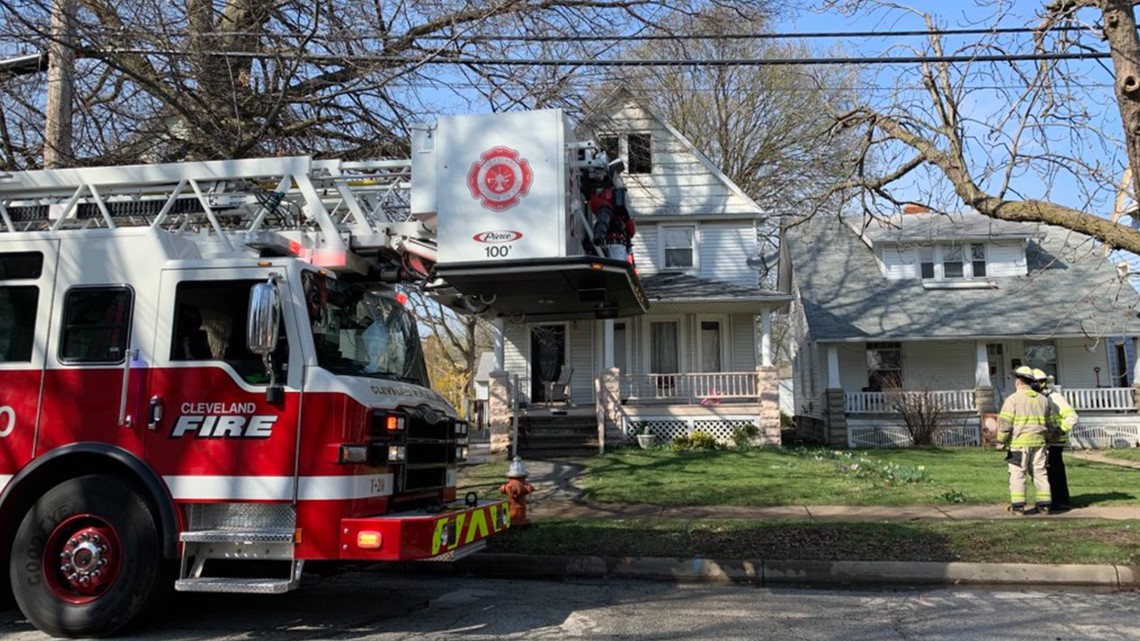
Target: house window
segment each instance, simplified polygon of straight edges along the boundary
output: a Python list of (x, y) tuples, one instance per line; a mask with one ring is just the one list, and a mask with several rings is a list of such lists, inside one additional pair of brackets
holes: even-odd
[(902, 372), (901, 343), (894, 342), (867, 343), (868, 391), (878, 392), (890, 389), (897, 389), (902, 387)]
[(935, 279), (935, 260), (934, 256), (935, 252), (933, 247), (925, 247), (919, 249), (919, 256), (921, 279)]
[(1025, 341), (1024, 345), (1025, 359), (1025, 364), (1032, 368), (1044, 370), (1048, 375), (1057, 376), (1057, 351), (1054, 341)]
[(987, 275), (986, 264), (986, 246), (983, 244), (970, 244), (972, 275), (973, 278), (982, 278)]
[(620, 140), (619, 136), (609, 135), (607, 136), (598, 136), (598, 142), (601, 149), (606, 155), (608, 160), (612, 161), (621, 157)]
[(38, 299), (38, 286), (12, 286), (10, 287), (0, 287), (0, 363), (11, 362), (30, 362), (33, 350), (35, 327), (35, 321)]
[(694, 267), (695, 243), (695, 226), (675, 226), (673, 227), (663, 227), (661, 232), (664, 251), (663, 265), (665, 269), (688, 269)]
[(658, 374), (663, 373), (675, 373), (680, 371), (678, 341), (678, 322), (673, 321), (650, 322), (650, 373)]
[(943, 278), (948, 279), (959, 279), (964, 277), (963, 250), (961, 246), (947, 246), (943, 248)]
[(132, 291), (125, 287), (88, 287), (73, 289), (65, 295), (63, 321), (59, 356), (62, 361), (80, 363), (121, 363), (126, 357), (133, 300)]
[(643, 134), (630, 134), (628, 137), (629, 153), (628, 164), (628, 172), (631, 174), (651, 174), (653, 169), (652, 158), (651, 135), (647, 133)]

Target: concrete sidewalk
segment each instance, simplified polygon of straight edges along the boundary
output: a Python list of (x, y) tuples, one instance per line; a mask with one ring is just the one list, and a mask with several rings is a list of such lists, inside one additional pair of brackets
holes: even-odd
[[(1089, 586), (1119, 589), (1140, 589), (1140, 568), (1112, 565), (1072, 565), (855, 561), (798, 561), (794, 560), (671, 558), (520, 555), (482, 552), (455, 563), (454, 570), (493, 576), (549, 578), (570, 577), (595, 578), (619, 578), (768, 586), (786, 584), (846, 586), (863, 584)], [(718, 519), (881, 521), (1009, 519), (1090, 519), (1117, 520), (1140, 519), (1140, 506), (1082, 506), (1061, 514), (1014, 516), (1005, 512), (1005, 505), (958, 505), (890, 507), (868, 506), (785, 506), (763, 507), (718, 506), (687, 507), (593, 503), (585, 500), (578, 482), (582, 468), (571, 460), (529, 460), (524, 462), (535, 493), (528, 498), (529, 516), (538, 521), (550, 518), (625, 518)], [(1140, 463), (1109, 458), (1095, 453), (1073, 453), (1081, 458), (1139, 469)]]

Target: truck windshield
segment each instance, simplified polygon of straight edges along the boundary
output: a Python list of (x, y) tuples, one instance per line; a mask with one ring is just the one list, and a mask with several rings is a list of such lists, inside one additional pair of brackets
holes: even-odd
[(301, 277), (319, 365), (336, 374), (382, 378), (403, 381), (429, 387), (424, 359), (414, 319), (400, 304), (391, 298), (367, 290), (361, 286), (332, 279), (320, 273), (305, 271)]

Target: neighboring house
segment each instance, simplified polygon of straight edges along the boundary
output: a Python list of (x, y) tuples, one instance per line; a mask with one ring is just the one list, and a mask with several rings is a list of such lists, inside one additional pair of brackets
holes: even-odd
[[(622, 93), (580, 124), (580, 138), (591, 136), (612, 154), (624, 159), (629, 209), (637, 224), (632, 256), (651, 307), (646, 315), (609, 320), (583, 320), (547, 323), (503, 322), (502, 362), (510, 381), (518, 380), (518, 398), (533, 436), (539, 423), (578, 408), (592, 421), (595, 414), (605, 417), (607, 442), (624, 440), (635, 430), (647, 426), (664, 441), (699, 428), (727, 441), (734, 426), (747, 422), (762, 428), (765, 443), (779, 442), (778, 386), (771, 354), (771, 314), (790, 299), (787, 295), (758, 287), (758, 274), (748, 263), (758, 252), (756, 221), (763, 211), (672, 126)], [(568, 381), (569, 403), (549, 404), (546, 397), (552, 381)]]
[(488, 402), (490, 398), (490, 376), (495, 367), (495, 354), (491, 352), (484, 352), (480, 356), (473, 378), (473, 391), (472, 410), (469, 417), (478, 429), (484, 429), (487, 425), (487, 418)]
[(891, 410), (893, 389), (932, 395), (949, 414), (951, 427), (944, 437), (947, 443), (977, 443), (980, 415), (995, 412), (1012, 388), (1011, 371), (1024, 364), (1052, 373), (1082, 417), (1081, 445), (1136, 445), (1140, 434), (1134, 391), (1110, 367), (1120, 337), (1133, 345), (1140, 334), (1137, 293), (1092, 239), (1060, 227), (994, 220), (977, 214), (940, 215), (920, 211), (880, 221), (822, 219), (787, 230), (781, 240), (780, 287), (794, 297), (789, 314), (795, 351), (793, 361), (797, 426), (819, 440), (839, 446), (902, 444), (907, 440), (897, 413)]

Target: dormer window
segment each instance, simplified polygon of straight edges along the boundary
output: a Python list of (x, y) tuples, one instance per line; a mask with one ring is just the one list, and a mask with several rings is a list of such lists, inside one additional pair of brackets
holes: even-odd
[(966, 245), (937, 245), (918, 248), (919, 275), (924, 280), (980, 279), (987, 277), (986, 245), (982, 243), (973, 243)]

